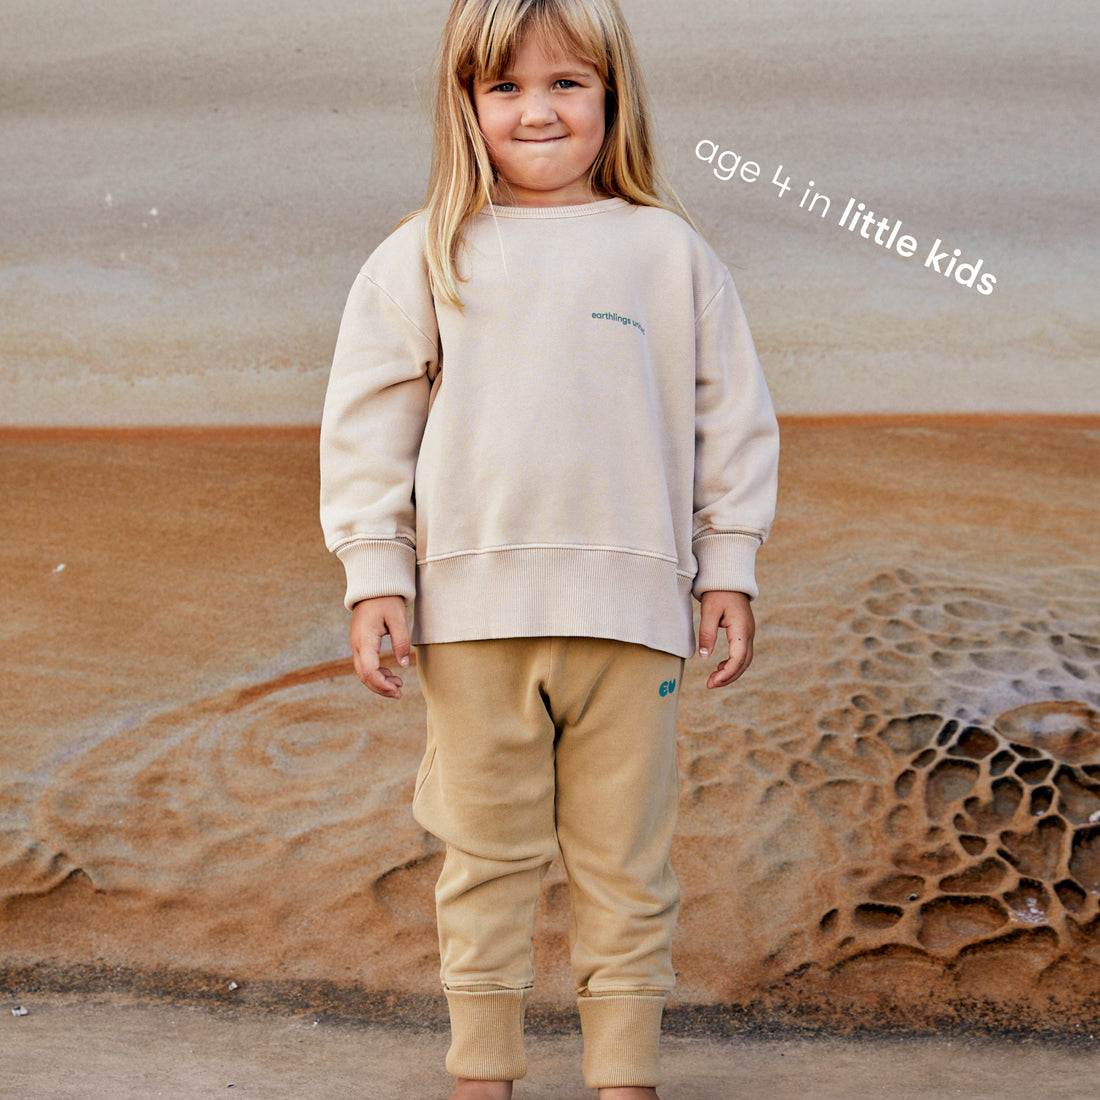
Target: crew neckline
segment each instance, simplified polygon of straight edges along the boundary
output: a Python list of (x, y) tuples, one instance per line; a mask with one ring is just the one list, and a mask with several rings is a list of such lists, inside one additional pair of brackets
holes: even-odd
[(632, 205), (622, 198), (616, 196), (583, 204), (556, 206), (523, 206), (497, 205), (487, 206), (479, 212), (479, 216), (530, 219), (546, 219), (585, 216), (599, 213), (619, 207)]

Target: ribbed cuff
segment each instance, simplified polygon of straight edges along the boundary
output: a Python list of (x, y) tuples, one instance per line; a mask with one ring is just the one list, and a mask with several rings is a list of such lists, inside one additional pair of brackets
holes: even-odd
[(585, 1084), (591, 1089), (614, 1087), (656, 1087), (662, 1083), (659, 1058), (659, 1041), (664, 997), (648, 995), (581, 996), (578, 1000), (584, 1045), (583, 1070)]
[(707, 591), (739, 591), (754, 599), (759, 594), (754, 572), (756, 554), (762, 540), (757, 536), (732, 532), (715, 532), (700, 535), (693, 540), (692, 550), (697, 562), (698, 570), (693, 585), (693, 594), (698, 598)]
[(347, 580), (345, 605), (349, 610), (359, 601), (370, 598), (398, 595), (410, 602), (415, 596), (415, 550), (405, 542), (378, 539), (352, 542), (335, 550), (344, 567)]
[(446, 1070), (455, 1077), (489, 1081), (511, 1081), (524, 1077), (527, 1070), (523, 1046), (523, 1017), (529, 990), (498, 989), (479, 991), (448, 990), (446, 991), (451, 1023), (451, 1045), (446, 1058)]

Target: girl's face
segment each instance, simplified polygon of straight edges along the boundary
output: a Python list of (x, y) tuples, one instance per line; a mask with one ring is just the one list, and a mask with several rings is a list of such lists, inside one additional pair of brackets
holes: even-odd
[(475, 82), (472, 91), (480, 129), (489, 151), (505, 199), (522, 206), (553, 206), (585, 203), (597, 198), (586, 175), (602, 148), (605, 134), (605, 89), (594, 67), (577, 57), (548, 50), (540, 37), (529, 35), (522, 40), (511, 68), (496, 79)]

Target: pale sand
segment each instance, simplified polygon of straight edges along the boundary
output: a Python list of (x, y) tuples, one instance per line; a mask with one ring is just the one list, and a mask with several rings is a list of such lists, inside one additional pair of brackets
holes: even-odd
[[(132, 1003), (120, 999), (66, 998), (32, 1003), (29, 1017), (0, 1016), (0, 1054), (6, 1095), (29, 1100), (150, 1100), (156, 1096), (179, 1100), (217, 1095), (275, 1100), (328, 1097), (344, 1100), (443, 1100), (452, 1082), (441, 1068), (447, 1037), (423, 1030), (394, 1030), (304, 1016), (260, 1015)], [(739, 1038), (725, 1041), (672, 1037), (662, 1043), (669, 1084), (660, 1091), (665, 1100), (855, 1100), (887, 1096), (918, 1100), (959, 1096), (971, 1100), (1031, 1100), (1049, 1095), (1064, 1100), (1095, 1100), (1098, 1062), (1088, 1047), (955, 1039), (873, 1041)], [(529, 1038), (529, 1075), (515, 1087), (515, 1100), (578, 1100), (595, 1095), (585, 1089), (579, 1075), (580, 1045), (577, 1035)]]
[[(727, 693), (706, 693), (704, 663), (690, 663), (681, 700), (682, 809), (675, 856), (686, 899), (675, 948), (680, 979), (669, 1022), (719, 1033), (784, 1024), (884, 1030), (971, 1027), (1077, 1034), (1100, 1009), (1100, 590), (1096, 420), (785, 422), (779, 521), (760, 558), (759, 649), (751, 674)], [(269, 1007), (292, 1004), (406, 1023), (440, 1016), (431, 892), (440, 850), (411, 820), (409, 792), (423, 742), (423, 708), (413, 671), (398, 707), (366, 694), (349, 672), (340, 568), (324, 551), (316, 519), (315, 433), (12, 433), (2, 435), (2, 512), (17, 518), (0, 543), (4, 608), (5, 757), (0, 786), (0, 914), (4, 927), (3, 983), (12, 994), (65, 990), (135, 991)], [(552, 1023), (570, 1017), (564, 880), (553, 869), (538, 918), (536, 1018)]]
[[(626, 5), (650, 83), (658, 138), (670, 176), (701, 230), (734, 271), (780, 412), (912, 411), (1100, 412), (1095, 304), (1100, 262), (1094, 203), (1095, 58), (1100, 54), (1100, 18), (1089, 0), (1006, 8), (997, 0), (934, 0), (884, 11), (878, 0), (778, 0), (759, 10), (710, 0), (634, 0)], [(444, 0), (329, 0), (306, 7), (290, 0), (200, 0), (184, 5), (167, 0), (8, 4), (0, 46), (5, 161), (0, 193), (0, 420), (22, 424), (317, 423), (342, 302), (360, 264), (399, 218), (421, 203), (428, 169), (427, 87), (431, 57), (447, 5)], [(840, 228), (836, 221), (850, 196), (915, 236), (920, 250), (909, 260)], [(999, 280), (988, 298), (923, 265), (936, 239)], [(704, 138), (760, 166), (757, 182), (722, 182), (694, 153)], [(832, 205), (825, 219), (798, 207), (809, 181)]]

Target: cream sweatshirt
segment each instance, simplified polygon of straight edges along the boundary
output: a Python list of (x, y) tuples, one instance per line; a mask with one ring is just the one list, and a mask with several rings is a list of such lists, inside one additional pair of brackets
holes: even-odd
[(368, 259), (350, 292), (336, 344), (321, 431), (321, 520), (328, 547), (340, 557), (347, 575), (346, 606), (382, 594), (415, 599), (413, 644), (502, 637), (574, 635), (620, 639), (686, 657), (695, 649), (691, 595), (717, 589), (757, 594), (753, 560), (774, 519), (779, 430), (737, 293), (727, 269), (697, 233), (676, 214), (615, 199), (564, 207), (496, 207), (471, 219), (459, 265), (464, 311), (432, 300), (423, 248), (424, 217), (420, 214), (392, 233)]

